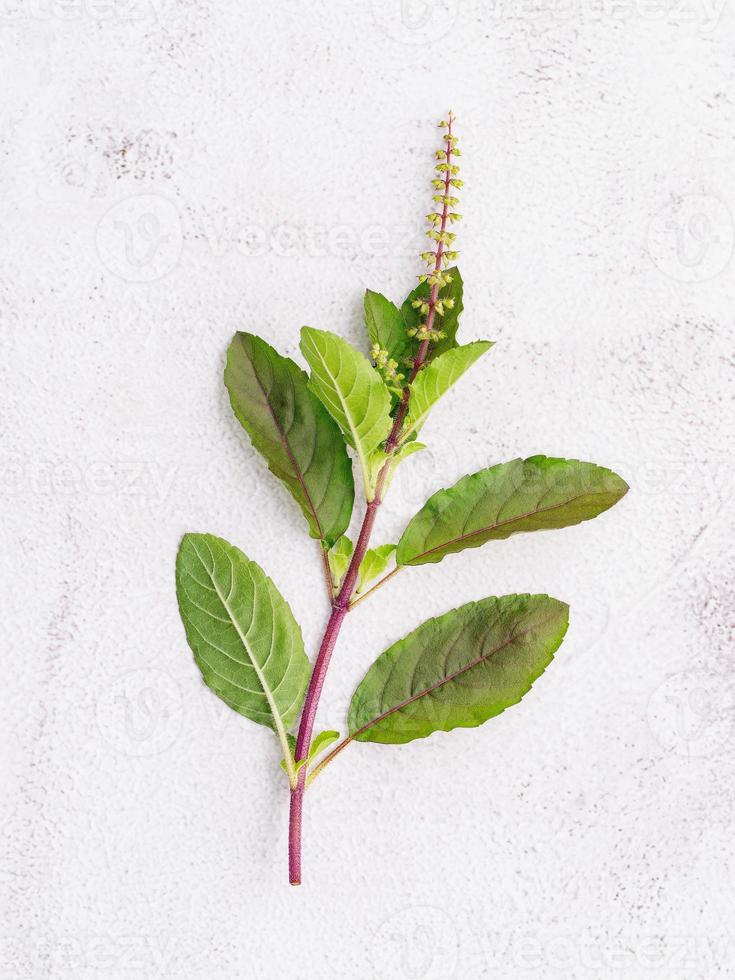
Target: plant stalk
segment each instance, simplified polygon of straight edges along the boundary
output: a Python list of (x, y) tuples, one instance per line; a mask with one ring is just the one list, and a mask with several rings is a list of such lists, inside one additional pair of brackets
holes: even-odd
[(403, 566), (396, 565), (392, 570), (381, 578), (370, 588), (362, 594), (358, 594), (355, 598), (351, 600), (348, 607), (350, 611), (374, 592), (384, 585), (400, 571)]
[[(391, 463), (390, 457), (383, 465), (378, 476), (374, 498), (368, 503), (352, 558), (339, 592), (332, 602), (332, 609), (314, 666), (305, 699), (298, 732), (294, 756), (297, 762), (308, 757), (316, 714), (330, 660), (351, 601), (362, 561), (368, 549), (377, 513), (380, 506)], [(299, 769), (296, 786), (291, 788), (289, 822), (289, 879), (292, 886), (301, 884), (303, 800), (307, 782), (307, 765)], [(390, 456), (397, 448), (409, 405), (411, 384), (425, 362), (431, 342), (427, 339), (421, 342), (385, 447), (385, 452)], [(426, 325), (427, 332), (432, 330), (439, 290), (438, 282), (431, 287)], [(441, 271), (443, 241), (437, 244), (435, 271)], [(444, 202), (440, 230), (446, 230), (449, 207)], [(449, 196), (450, 172), (446, 171), (444, 197)], [(452, 144), (447, 139), (446, 162), (450, 163)], [(340, 751), (351, 740), (349, 736), (337, 747)], [(450, 113), (447, 137), (451, 136), (452, 117)]]

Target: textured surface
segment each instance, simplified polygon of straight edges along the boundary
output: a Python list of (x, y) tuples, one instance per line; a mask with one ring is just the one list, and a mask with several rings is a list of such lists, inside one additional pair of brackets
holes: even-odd
[[(395, 2), (243, 4), (164, 0), (3, 5), (1, 367), (4, 678), (0, 700), (1, 980), (485, 980), (709, 980), (734, 974), (732, 832), (735, 804), (732, 656), (732, 438), (734, 6), (698, 3), (522, 4), (451, 0), (447, 6)], [(232, 713), (202, 683), (178, 620), (173, 561), (183, 530), (207, 530), (232, 540), (269, 571), (296, 613), (311, 653), (327, 618), (317, 550), (291, 497), (268, 473), (232, 415), (222, 381), (225, 351), (235, 329), (254, 330), (298, 361), (298, 328), (305, 323), (357, 337), (366, 285), (401, 303), (417, 272), (436, 120), (450, 105), (459, 117), (464, 185), (458, 241), (467, 296), (460, 341), (489, 337), (497, 347), (447, 395), (421, 435), (430, 444), (397, 474), (375, 540), (392, 541), (430, 493), (476, 468), (538, 452), (597, 461), (621, 473), (633, 489), (609, 514), (562, 532), (521, 536), (401, 574), (347, 618), (317, 726), (343, 730), (349, 696), (375, 655), (425, 618), (491, 593), (547, 592), (571, 603), (570, 630), (553, 663), (521, 705), (481, 727), (400, 746), (352, 745), (315, 786), (305, 812), (305, 885), (286, 885), (286, 783), (273, 734)]]

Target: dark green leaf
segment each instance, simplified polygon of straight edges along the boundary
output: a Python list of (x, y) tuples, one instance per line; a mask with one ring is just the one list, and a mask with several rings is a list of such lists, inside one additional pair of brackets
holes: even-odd
[[(429, 352), (429, 360), (457, 346), (456, 334), (459, 326), (458, 321), (463, 309), (463, 282), (458, 268), (454, 267), (445, 271), (452, 277), (452, 282), (440, 291), (440, 295), (444, 298), (454, 299), (454, 309), (446, 311), (444, 317), (436, 316), (434, 322), (434, 327), (443, 331), (447, 335), (443, 339), (430, 345)], [(421, 283), (412, 291), (401, 306), (401, 312), (407, 329), (415, 329), (422, 320), (419, 310), (412, 308), (412, 301), (419, 298), (424, 299), (429, 297), (431, 287), (426, 283)], [(414, 349), (418, 349), (418, 343), (414, 342)]]
[(470, 603), (429, 621), (385, 651), (370, 668), (353, 696), (349, 713), (350, 737), (355, 740), (399, 744), (458, 727), (475, 727), (520, 701), (551, 661), (564, 636), (568, 623), (568, 605), (545, 595), (507, 595)]
[(234, 413), (249, 435), (254, 446), (265, 458), (271, 471), (284, 483), (303, 511), (313, 537), (323, 540), (329, 548), (349, 525), (354, 497), (352, 466), (339, 428), (307, 385), (307, 376), (292, 360), (279, 354), (262, 339), (252, 334), (239, 332), (228, 348), (225, 381)]
[(396, 558), (398, 565), (415, 565), (438, 562), (445, 556), (520, 532), (558, 528), (574, 525), (594, 517), (613, 506), (628, 490), (627, 484), (613, 472), (591, 463), (543, 456), (539, 455), (494, 466), (462, 478), (453, 487), (435, 492), (409, 523), (399, 541)]
[(365, 321), (371, 343), (388, 352), (388, 355), (402, 365), (403, 358), (411, 354), (411, 340), (408, 336), (401, 311), (389, 300), (381, 294), (370, 290), (366, 290), (364, 303)]

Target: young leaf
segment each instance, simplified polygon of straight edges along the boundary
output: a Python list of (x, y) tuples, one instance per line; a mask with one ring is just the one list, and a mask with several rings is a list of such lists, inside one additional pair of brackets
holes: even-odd
[(313, 740), (311, 744), (308, 759), (309, 765), (316, 757), (316, 756), (334, 742), (340, 738), (340, 732), (333, 730), (326, 730), (319, 733)]
[(373, 451), (369, 458), (371, 479), (375, 482), (382, 467), (386, 461), (390, 459), (390, 467), (383, 486), (383, 495), (387, 490), (399, 465), (410, 456), (426, 448), (426, 444), (415, 441), (406, 441), (390, 455), (380, 448)]
[[(447, 309), (443, 317), (436, 316), (434, 326), (444, 332), (446, 336), (429, 347), (428, 360), (432, 360), (441, 354), (457, 346), (456, 336), (458, 328), (458, 321), (463, 309), (463, 282), (458, 269), (455, 267), (445, 270), (452, 278), (452, 282), (441, 291), (442, 298), (454, 300), (454, 306), (451, 310)], [(422, 319), (420, 311), (412, 306), (413, 299), (425, 299), (429, 297), (431, 287), (425, 282), (420, 284), (412, 291), (401, 306), (401, 312), (407, 330), (416, 328)]]
[(419, 372), (411, 387), (411, 394), (408, 413), (405, 424), (404, 431), (406, 437), (418, 432), (434, 405), (448, 390), (494, 343), (486, 341), (478, 341), (465, 345), (455, 347), (433, 358), (426, 368)]
[(371, 500), (375, 493), (369, 461), (370, 454), (387, 438), (392, 422), (390, 415), (391, 400), (390, 395), (380, 376), (365, 357), (345, 340), (330, 332), (304, 327), (302, 331), (301, 349), (312, 370), (309, 386), (325, 406), (342, 430), (348, 442), (356, 451), (360, 461), (367, 498)]
[(551, 661), (563, 638), (568, 624), (568, 605), (545, 595), (506, 595), (470, 603), (428, 621), (384, 652), (372, 665), (355, 692), (349, 709), (349, 729), (352, 740), (397, 744), (460, 727), (475, 727), (520, 701)]
[(411, 338), (408, 336), (402, 314), (396, 306), (382, 294), (370, 290), (366, 290), (364, 302), (365, 321), (371, 343), (388, 352), (389, 357), (401, 364), (403, 358), (411, 354)]
[(500, 464), (464, 477), (453, 486), (433, 494), (404, 530), (397, 548), (396, 560), (399, 565), (415, 565), (438, 562), (447, 555), (481, 545), (490, 540), (504, 539), (515, 533), (571, 526), (594, 517), (611, 507), (628, 491), (628, 485), (614, 472), (591, 463), (537, 455)]
[(348, 537), (343, 535), (328, 552), (328, 560), (332, 576), (332, 580), (335, 590), (338, 588), (349, 565), (352, 556), (353, 548), (352, 542)]
[(310, 675), (310, 664), (305, 652), (301, 631), (287, 603), (260, 567), (223, 539), (207, 534), (186, 534), (182, 540), (176, 560), (176, 581), (178, 602), (188, 641), (206, 684), (233, 709), (253, 721), (274, 729), (281, 743), (284, 758), (290, 758), (287, 731), (298, 715)]
[[(296, 740), (292, 735), (288, 735), (287, 739), (291, 754), (290, 758), (293, 766), (294, 773), (298, 774), (299, 770), (305, 765), (310, 765), (318, 754), (339, 738), (340, 732), (332, 730), (321, 731), (312, 741), (307, 759), (296, 761), (294, 756), (295, 750)], [(280, 762), (281, 768), (288, 773), (288, 760), (284, 758)]]
[(396, 549), (396, 544), (385, 544), (372, 549), (368, 549), (359, 567), (359, 576), (357, 590), (357, 594), (361, 593), (369, 582), (383, 573), (387, 566), (391, 556)]
[(247, 432), (254, 446), (265, 458), (271, 471), (284, 483), (301, 508), (309, 525), (311, 536), (324, 541), (329, 548), (345, 530), (350, 520), (354, 497), (352, 466), (339, 428), (307, 385), (307, 375), (292, 360), (279, 354), (262, 339), (252, 334), (239, 332), (235, 334), (228, 351), (224, 378), (234, 413)]

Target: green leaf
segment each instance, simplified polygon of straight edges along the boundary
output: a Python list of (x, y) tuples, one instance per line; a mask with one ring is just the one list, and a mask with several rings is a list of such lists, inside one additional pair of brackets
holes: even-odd
[(346, 536), (342, 536), (328, 552), (328, 559), (332, 577), (333, 584), (335, 589), (339, 586), (348, 567), (353, 553), (353, 545), (351, 540)]
[(335, 730), (326, 730), (319, 733), (312, 741), (308, 757), (309, 765), (316, 757), (316, 756), (334, 742), (339, 739), (340, 733)]
[[(290, 757), (293, 767), (294, 774), (298, 774), (299, 770), (305, 765), (310, 765), (318, 754), (339, 738), (340, 734), (338, 731), (328, 730), (319, 733), (313, 740), (310, 747), (308, 758), (297, 761), (295, 759), (295, 753), (296, 739), (291, 735), (287, 736), (288, 743), (290, 750)], [(284, 758), (280, 762), (281, 768), (288, 772), (288, 761)]]
[[(456, 337), (459, 317), (463, 310), (463, 282), (458, 268), (453, 267), (445, 271), (452, 277), (452, 282), (441, 290), (440, 294), (442, 298), (454, 299), (454, 309), (446, 311), (444, 317), (436, 316), (434, 322), (435, 327), (443, 331), (447, 335), (443, 339), (430, 345), (428, 359), (432, 360), (441, 354), (457, 346)], [(419, 298), (424, 299), (429, 297), (431, 287), (426, 283), (421, 283), (409, 295), (401, 306), (401, 312), (407, 330), (416, 328), (423, 318), (418, 310), (412, 307), (412, 301)], [(418, 349), (418, 342), (414, 342), (414, 349)]]
[(355, 493), (352, 466), (339, 428), (307, 385), (307, 375), (290, 359), (279, 354), (262, 339), (252, 334), (239, 332), (235, 334), (228, 351), (224, 378), (234, 413), (248, 434), (254, 446), (265, 458), (271, 471), (284, 483), (301, 508), (307, 520), (312, 537), (323, 540), (329, 548), (349, 525)]
[(343, 339), (332, 333), (304, 326), (301, 336), (301, 349), (312, 370), (309, 386), (325, 406), (340, 427), (349, 444), (356, 450), (361, 466), (367, 497), (370, 501), (375, 493), (369, 460), (370, 454), (387, 438), (392, 422), (390, 415), (391, 401), (390, 394), (377, 371), (373, 368), (367, 358)]
[(349, 709), (349, 729), (352, 740), (399, 744), (458, 727), (475, 727), (520, 701), (551, 661), (563, 638), (568, 624), (568, 605), (545, 595), (506, 595), (470, 603), (427, 622), (385, 651), (372, 665), (355, 692)]
[(177, 598), (188, 641), (206, 684), (233, 709), (253, 721), (274, 729), (281, 743), (284, 758), (290, 757), (286, 732), (298, 715), (310, 676), (310, 664), (305, 652), (301, 630), (285, 600), (257, 563), (248, 559), (241, 551), (224, 540), (209, 534), (186, 534), (182, 540), (176, 562)]
[(358, 594), (362, 592), (367, 584), (385, 571), (391, 556), (396, 549), (396, 544), (385, 544), (372, 549), (368, 549), (359, 567), (359, 577), (357, 589)]
[(538, 455), (497, 465), (462, 478), (451, 488), (441, 490), (431, 496), (405, 529), (398, 544), (396, 559), (399, 565), (415, 565), (438, 562), (447, 555), (481, 545), (488, 541), (507, 538), (514, 533), (571, 526), (594, 517), (611, 507), (628, 491), (628, 485), (614, 472), (591, 463)]
[[(374, 484), (384, 463), (390, 459), (390, 466), (383, 487), (383, 494), (387, 491), (398, 467), (403, 461), (412, 455), (426, 448), (426, 444), (415, 441), (407, 441), (397, 448), (391, 455), (380, 449), (374, 450), (369, 459), (371, 478)], [(413, 435), (408, 438), (413, 439)]]
[(418, 432), (434, 405), (449, 389), (494, 343), (487, 341), (478, 341), (465, 345), (455, 347), (433, 358), (427, 366), (419, 372), (411, 387), (409, 409), (404, 428), (405, 437)]
[(411, 354), (411, 338), (409, 338), (401, 311), (389, 300), (381, 294), (370, 290), (366, 290), (364, 302), (365, 322), (371, 343), (388, 352), (389, 356), (397, 361), (401, 365), (402, 359)]

